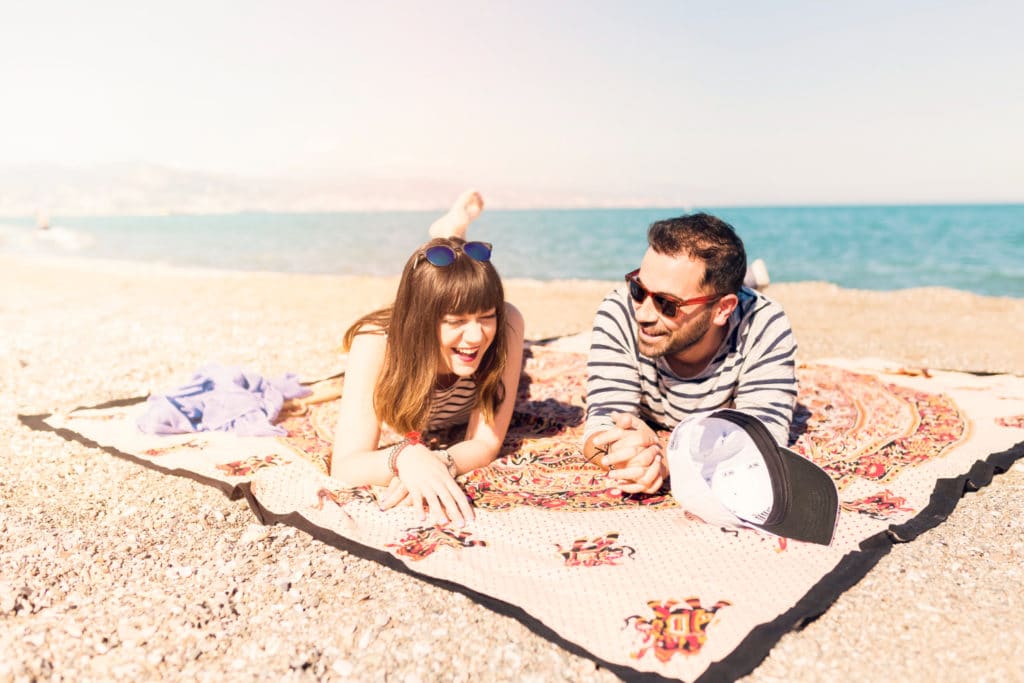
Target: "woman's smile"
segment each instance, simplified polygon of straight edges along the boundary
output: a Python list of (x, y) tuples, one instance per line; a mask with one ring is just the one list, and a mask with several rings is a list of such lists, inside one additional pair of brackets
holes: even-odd
[(462, 376), (472, 375), (478, 368), (484, 354), (492, 342), (496, 333), (497, 319), (495, 309), (483, 313), (467, 314), (448, 314), (441, 320), (439, 335), (446, 366), (444, 370)]

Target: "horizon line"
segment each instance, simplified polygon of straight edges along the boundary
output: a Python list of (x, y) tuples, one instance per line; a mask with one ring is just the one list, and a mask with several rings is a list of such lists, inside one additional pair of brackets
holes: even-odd
[[(1024, 206), (1023, 200), (952, 200), (948, 201), (901, 201), (782, 203), (762, 203), (682, 204), (668, 203), (632, 204), (552, 205), (518, 206), (488, 206), (486, 212), (555, 211), (630, 211), (660, 209), (675, 209), (690, 213), (703, 210), (732, 209), (832, 209), (956, 207), (1005, 207)], [(424, 213), (448, 210), (446, 205), (434, 208), (424, 207), (398, 207), (390, 208), (380, 207), (309, 210), (258, 208), (217, 211), (162, 210), (119, 212), (68, 212), (45, 209), (50, 218), (119, 217), (219, 216), (257, 214), (281, 214), (304, 215), (380, 213)], [(39, 211), (28, 213), (12, 213), (0, 212), (0, 219), (35, 219)]]

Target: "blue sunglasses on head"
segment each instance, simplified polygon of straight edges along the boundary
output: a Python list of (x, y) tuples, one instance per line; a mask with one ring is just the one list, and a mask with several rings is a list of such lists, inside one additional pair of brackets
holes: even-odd
[(492, 247), (491, 243), (472, 241), (464, 243), (460, 248), (453, 248), (446, 245), (437, 245), (430, 247), (419, 253), (413, 267), (415, 269), (422, 258), (437, 267), (447, 267), (455, 261), (460, 252), (464, 253), (469, 257), (479, 262), (490, 262)]

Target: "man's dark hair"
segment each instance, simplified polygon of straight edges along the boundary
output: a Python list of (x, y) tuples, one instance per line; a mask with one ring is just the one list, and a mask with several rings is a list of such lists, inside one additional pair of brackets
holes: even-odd
[(686, 255), (705, 263), (705, 273), (701, 285), (710, 285), (714, 292), (719, 294), (738, 293), (743, 284), (746, 271), (746, 255), (742, 241), (731, 225), (711, 215), (701, 212), (655, 222), (648, 229), (648, 243), (655, 252), (670, 256)]

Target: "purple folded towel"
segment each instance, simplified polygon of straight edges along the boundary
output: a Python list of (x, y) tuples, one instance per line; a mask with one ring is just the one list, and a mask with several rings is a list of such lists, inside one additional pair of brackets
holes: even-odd
[(281, 410), (284, 400), (306, 396), (313, 392), (300, 384), (296, 375), (289, 373), (278, 379), (269, 380), (243, 369), (212, 364), (203, 368), (196, 373), (189, 384), (166, 393), (150, 395), (146, 412), (137, 419), (137, 426), (141, 431), (153, 434), (174, 434), (204, 431), (227, 431), (246, 436), (286, 435), (286, 430), (273, 424)]

